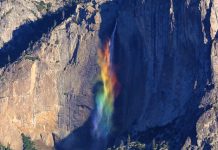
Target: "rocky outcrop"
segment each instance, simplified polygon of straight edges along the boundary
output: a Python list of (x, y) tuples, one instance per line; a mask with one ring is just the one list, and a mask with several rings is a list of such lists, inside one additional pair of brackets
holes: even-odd
[[(65, 137), (68, 133), (82, 125), (88, 117), (93, 106), (92, 97), (92, 86), (95, 81), (97, 69), (96, 58), (96, 51), (98, 48), (99, 39), (97, 30), (99, 29), (100, 22), (100, 17), (96, 8), (91, 2), (86, 9), (86, 5), (78, 5), (74, 14), (62, 22), (60, 25), (53, 27), (49, 33), (50, 34), (44, 36), (30, 48), (15, 62), (1, 69), (0, 94), (1, 119), (0, 128), (0, 142), (6, 145), (9, 143), (13, 149), (22, 149), (21, 135), (19, 134), (24, 133), (29, 136), (34, 140), (41, 140), (45, 145), (52, 146), (54, 145), (52, 134), (54, 133), (61, 138)], [(88, 25), (87, 20), (92, 21), (92, 24)], [(88, 15), (82, 16), (82, 11)]]
[(42, 17), (42, 15), (43, 15), (48, 12), (48, 11), (53, 12), (64, 5), (63, 1), (50, 0), (46, 1), (28, 0), (14, 1), (16, 0), (7, 1), (9, 0), (2, 0), (0, 3), (1, 10), (0, 11), (0, 24), (1, 28), (0, 33), (0, 47), (2, 47), (4, 43), (7, 43), (11, 38), (12, 40), (12, 34), (14, 30), (23, 24), (32, 21), (34, 21)]
[(217, 104), (218, 106), (217, 99), (217, 89), (218, 91), (217, 84), (217, 43), (217, 39), (215, 38), (212, 43), (211, 54), (211, 61), (213, 76), (213, 81), (214, 87), (208, 94), (207, 92), (201, 103), (200, 107), (209, 107), (209, 109), (203, 113), (199, 119), (198, 120), (196, 125), (197, 135), (197, 143), (198, 147), (212, 149), (217, 149), (218, 147), (217, 139), (218, 141), (217, 132), (218, 134), (217, 128), (218, 124), (217, 119), (218, 113)]

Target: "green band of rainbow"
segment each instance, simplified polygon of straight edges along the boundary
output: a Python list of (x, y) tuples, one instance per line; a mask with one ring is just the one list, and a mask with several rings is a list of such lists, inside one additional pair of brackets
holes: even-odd
[(111, 60), (110, 47), (110, 41), (106, 41), (104, 47), (98, 51), (98, 62), (100, 69), (100, 79), (103, 85), (102, 86), (97, 92), (96, 99), (96, 114), (94, 117), (94, 122), (93, 120), (94, 128), (94, 133), (95, 133), (100, 137), (106, 137), (110, 131), (112, 125), (112, 121), (111, 121), (114, 108), (114, 102), (116, 94), (117, 91), (116, 91), (118, 83), (113, 67)]

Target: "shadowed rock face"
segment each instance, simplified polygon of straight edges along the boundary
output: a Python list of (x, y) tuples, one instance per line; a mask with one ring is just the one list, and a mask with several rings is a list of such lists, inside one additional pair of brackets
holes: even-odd
[(207, 81), (211, 82), (210, 59), (210, 50), (211, 40), (204, 44), (204, 33), (208, 34), (209, 31), (202, 31), (201, 13), (198, 8), (199, 3), (195, 2), (191, 2), (187, 5), (184, 1), (175, 1), (171, 2), (167, 0), (161, 1), (149, 1), (144, 1), (126, 2), (122, 8), (118, 18), (118, 27), (116, 37), (116, 62), (119, 67), (119, 74), (122, 87), (121, 101), (123, 108), (121, 108), (124, 116), (123, 125), (128, 129), (134, 126), (136, 130), (142, 131), (152, 127), (165, 125), (185, 113), (189, 107), (197, 109), (194, 105), (199, 104), (207, 86)]
[[(10, 142), (14, 149), (21, 149), (20, 133), (22, 132), (52, 148), (54, 144), (58, 150), (88, 150), (92, 148), (102, 150), (108, 145), (118, 144), (122, 138), (129, 134), (150, 146), (154, 138), (158, 141), (167, 141), (170, 148), (176, 149), (199, 148), (217, 149), (218, 144), (217, 129), (217, 76), (218, 72), (217, 61), (217, 21), (216, 17), (218, 5), (218, 0), (131, 0), (117, 1), (97, 0), (92, 2), (85, 2), (76, 6), (75, 13), (71, 12), (61, 19), (62, 13), (59, 14), (58, 24), (53, 27), (53, 22), (45, 30), (45, 37), (41, 31), (38, 37), (33, 37), (34, 41), (31, 46), (28, 46), (31, 36), (28, 35), (27, 42), (23, 41), (25, 46), (21, 51), (29, 51), (22, 56), (18, 55), (20, 59), (0, 70), (0, 142), (6, 145)], [(117, 26), (114, 38), (114, 61), (115, 67), (121, 87), (120, 94), (116, 99), (113, 120), (113, 127), (108, 141), (92, 138), (92, 113), (95, 107), (94, 97), (95, 93), (94, 88), (97, 82), (97, 75), (99, 71), (97, 64), (97, 50), (105, 40), (111, 36), (116, 22)], [(13, 50), (17, 50), (15, 45), (10, 45), (10, 41), (3, 46), (5, 53), (11, 52), (10, 46), (14, 46)], [(19, 32), (16, 36), (18, 40), (11, 43), (20, 44), (18, 36), (24, 32)], [(5, 62), (0, 60), (0, 65), (5, 65), (8, 60), (4, 58)], [(27, 29), (27, 33), (32, 33)], [(45, 25), (46, 20), (42, 21)]]
[[(124, 133), (127, 131), (134, 134), (141, 131), (145, 131), (152, 128), (162, 127), (178, 131), (177, 135), (171, 132), (168, 136), (175, 137), (180, 141), (177, 144), (179, 149), (189, 135), (196, 142), (196, 123), (203, 111), (199, 109), (202, 99), (211, 99), (205, 95), (213, 88), (212, 82), (211, 69), (211, 45), (213, 38), (211, 31), (217, 30), (210, 26), (212, 16), (211, 11), (217, 2), (195, 1), (162, 0), (153, 1), (149, 0), (145, 1), (139, 0), (133, 1), (124, 1), (117, 20), (116, 47), (115, 62), (119, 69), (119, 77), (122, 87), (122, 92), (116, 103), (117, 109), (115, 113), (115, 125), (118, 131)], [(161, 134), (167, 133), (166, 129), (158, 129), (155, 134), (148, 133), (143, 139), (147, 140)], [(165, 137), (161, 140), (169, 139)]]
[(192, 144), (204, 147), (208, 143), (212, 143), (215, 148), (217, 137), (210, 134), (212, 142), (204, 142), (197, 137), (202, 137), (200, 130), (196, 125), (200, 120), (204, 120), (205, 116), (199, 120), (199, 118), (205, 110), (210, 109), (209, 113), (217, 113), (211, 110), (216, 106), (212, 105), (211, 99), (216, 99), (213, 93), (216, 89), (213, 81), (216, 75), (212, 76), (214, 69), (214, 62), (211, 67), (211, 46), (214, 39), (214, 34), (217, 30), (214, 24), (214, 12), (217, 6), (217, 1), (181, 1), (175, 0), (147, 1), (138, 0), (134, 1), (124, 1), (117, 19), (116, 45), (115, 62), (118, 66), (119, 80), (122, 86), (121, 94), (116, 103), (116, 111), (114, 117), (116, 130), (114, 131), (115, 135), (128, 132), (134, 135), (142, 131), (146, 135), (142, 136), (141, 140), (148, 141), (154, 138), (161, 140), (167, 140), (170, 146), (180, 150), (188, 137), (192, 138)]

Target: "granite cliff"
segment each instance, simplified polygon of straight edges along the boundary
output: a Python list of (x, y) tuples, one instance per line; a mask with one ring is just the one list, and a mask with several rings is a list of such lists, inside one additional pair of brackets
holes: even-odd
[(49, 149), (53, 148), (67, 150), (90, 150), (90, 146), (97, 141), (90, 140), (90, 117), (95, 106), (94, 98), (96, 81), (99, 70), (97, 63), (97, 51), (106, 39), (110, 38), (116, 23), (116, 29), (114, 33), (114, 62), (121, 87), (120, 93), (115, 102), (115, 110), (113, 118), (113, 129), (108, 140), (108, 146), (117, 144), (129, 134), (134, 138), (146, 144), (148, 149), (152, 147), (152, 140), (159, 142), (165, 141), (170, 149), (218, 149), (218, 68), (218, 41), (217, 37), (218, 23), (218, 0), (113, 0), (71, 1), (50, 0), (40, 1), (33, 0), (29, 1), (25, 0), (16, 1), (12, 0), (2, 0), (0, 4), (0, 116), (0, 143), (5, 145), (9, 143), (14, 150), (22, 150), (21, 132), (27, 135), (34, 140), (38, 149)]

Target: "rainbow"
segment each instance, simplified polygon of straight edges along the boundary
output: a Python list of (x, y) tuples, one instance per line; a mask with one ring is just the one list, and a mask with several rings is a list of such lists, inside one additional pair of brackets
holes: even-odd
[(103, 138), (107, 137), (107, 136), (110, 131), (112, 124), (112, 116), (114, 109), (114, 101), (118, 93), (118, 82), (113, 66), (111, 53), (112, 49), (111, 42), (110, 40), (107, 40), (103, 46), (103, 48), (98, 50), (98, 64), (100, 68), (100, 81), (102, 82), (102, 86), (98, 89), (96, 96), (96, 114), (95, 114), (93, 122), (94, 126), (94, 134), (98, 137)]

